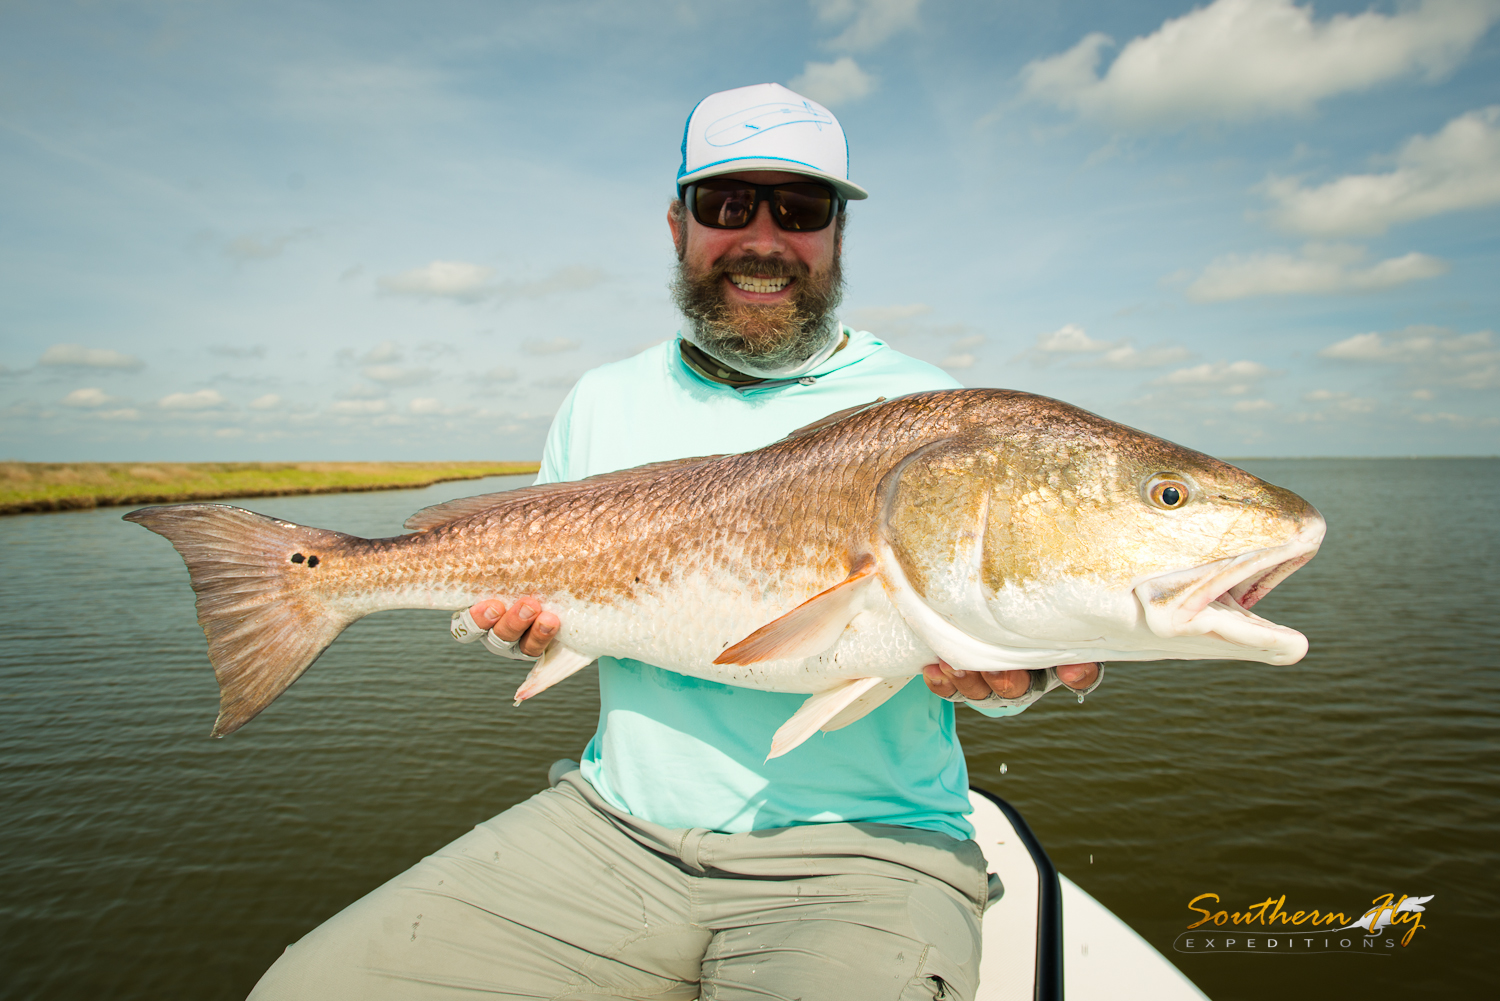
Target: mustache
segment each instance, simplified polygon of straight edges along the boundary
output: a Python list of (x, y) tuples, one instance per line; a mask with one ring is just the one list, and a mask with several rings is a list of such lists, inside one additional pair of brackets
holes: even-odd
[(721, 258), (710, 267), (705, 277), (714, 280), (733, 274), (745, 274), (766, 277), (808, 278), (811, 273), (810, 267), (802, 261), (780, 257), (763, 257), (755, 255), (740, 255)]

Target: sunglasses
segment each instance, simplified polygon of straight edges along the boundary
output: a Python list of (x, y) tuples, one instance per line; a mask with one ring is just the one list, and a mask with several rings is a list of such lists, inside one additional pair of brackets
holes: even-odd
[(715, 229), (740, 229), (751, 223), (762, 200), (770, 202), (772, 219), (783, 230), (801, 232), (817, 231), (826, 228), (846, 203), (831, 187), (811, 182), (796, 182), (762, 185), (739, 180), (714, 178), (696, 182), (688, 186), (684, 194), (688, 209), (700, 224)]

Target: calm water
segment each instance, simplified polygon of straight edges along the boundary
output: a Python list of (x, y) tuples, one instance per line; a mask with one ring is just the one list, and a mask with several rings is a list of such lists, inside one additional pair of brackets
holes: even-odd
[[(1084, 706), (1055, 695), (1020, 718), (992, 723), (967, 713), (962, 729), (974, 777), (1022, 808), (1062, 870), (1136, 927), (1215, 999), (1500, 996), (1494, 915), (1500, 908), (1500, 715), (1500, 460), (1288, 460), (1245, 463), (1253, 472), (1298, 491), (1322, 509), (1332, 528), (1323, 552), (1265, 602), (1266, 613), (1309, 634), (1314, 650), (1295, 668), (1237, 664), (1122, 665)], [(420, 857), (539, 788), (553, 759), (577, 755), (593, 728), (597, 694), (589, 671), (518, 710), (508, 704), (517, 676), (489, 657), (447, 641), (443, 613), (390, 612), (359, 622), (269, 711), (226, 741), (207, 738), (218, 698), (182, 565), (165, 541), (121, 520), (119, 510), (0, 518), (0, 998), (241, 998), (288, 942)], [(1435, 894), (1411, 947), (1369, 955), (1180, 955), (1171, 948), (1190, 918), (1188, 899), (1214, 891), (1231, 910), (1286, 893), (1288, 907), (1362, 911), (1378, 893)], [(255, 500), (248, 505), (275, 516), (367, 535), (393, 535), (406, 515), (425, 504), (524, 481), (444, 484), (421, 491)]]

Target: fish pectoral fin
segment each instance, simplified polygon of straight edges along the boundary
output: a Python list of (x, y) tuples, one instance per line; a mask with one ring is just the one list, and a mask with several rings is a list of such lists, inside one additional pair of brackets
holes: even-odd
[(541, 658), (534, 666), (515, 694), (515, 705), (547, 689), (594, 662), (596, 658), (579, 653), (559, 643), (553, 643), (546, 650)]
[(806, 658), (822, 653), (834, 644), (857, 612), (863, 592), (876, 577), (873, 557), (865, 556), (859, 559), (850, 575), (843, 581), (817, 595), (725, 650), (714, 660), (715, 664), (745, 665), (765, 661)]
[(788, 719), (775, 733), (767, 760), (781, 756), (799, 745), (830, 721), (834, 719), (863, 695), (884, 682), (883, 678), (861, 678), (842, 683), (836, 687), (810, 696), (793, 716)]
[(882, 679), (880, 683), (863, 693), (820, 727), (823, 732), (829, 732), (843, 728), (855, 722), (872, 712), (902, 689), (912, 678)]

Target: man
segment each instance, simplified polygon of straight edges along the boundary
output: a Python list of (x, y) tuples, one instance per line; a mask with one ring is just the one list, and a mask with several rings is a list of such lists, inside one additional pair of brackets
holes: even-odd
[[(985, 715), (1012, 715), (1059, 681), (1085, 691), (1098, 682), (1098, 665), (1069, 665), (1052, 672), (967, 673), (939, 663), (860, 722), (765, 762), (771, 735), (806, 696), (732, 688), (626, 660), (600, 658), (600, 725), (578, 764), (559, 762), (549, 789), (486, 823), (341, 912), (287, 951), (256, 988), (255, 999), (527, 997), (532, 998), (971, 998), (976, 987), (980, 923), (991, 889), (967, 820), (967, 772), (954, 732), (954, 703), (967, 701)], [(692, 110), (668, 222), (680, 262), (673, 293), (686, 318), (680, 338), (586, 374), (564, 402), (548, 437), (539, 482), (568, 480), (659, 460), (753, 449), (841, 408), (957, 384), (948, 376), (836, 321), (845, 202), (867, 194), (849, 180), (844, 134), (829, 111), (775, 84), (712, 94)], [(480, 602), (464, 613), (492, 650), (535, 659), (562, 625), (535, 597)]]

